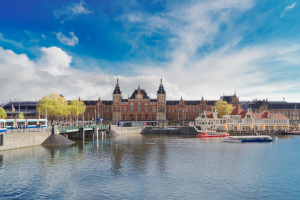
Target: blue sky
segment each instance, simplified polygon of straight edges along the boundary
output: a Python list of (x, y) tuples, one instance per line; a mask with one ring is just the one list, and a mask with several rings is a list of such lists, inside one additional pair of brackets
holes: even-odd
[(10, 98), (34, 99), (53, 92), (62, 93), (69, 99), (79, 96), (85, 99), (110, 99), (118, 76), (121, 88), (126, 99), (139, 84), (155, 99), (160, 77), (162, 76), (168, 99), (178, 100), (181, 96), (187, 100), (200, 99), (203, 95), (204, 99), (217, 99), (224, 94), (233, 94), (236, 89), (241, 100), (263, 99), (278, 100), (299, 101), (300, 83), (299, 79), (300, 43), (299, 39), (300, 29), (300, 2), (287, 0), (278, 1), (232, 0), (189, 1), (162, 1), (158, 0), (148, 1), (129, 0), (125, 1), (95, 1), (91, 0), (62, 1), (54, 0), (34, 1), (25, 0), (21, 1), (11, 0), (1, 2), (0, 15), (0, 82), (7, 89), (0, 94), (0, 100), (6, 101)]

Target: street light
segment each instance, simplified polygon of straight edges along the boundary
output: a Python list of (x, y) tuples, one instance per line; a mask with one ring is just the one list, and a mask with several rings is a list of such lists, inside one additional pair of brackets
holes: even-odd
[(78, 97), (76, 102), (77, 104), (77, 115), (76, 118), (77, 116), (76, 120), (76, 124), (78, 127)]
[(20, 117), (20, 99), (13, 99), (15, 100), (19, 100), (19, 119)]

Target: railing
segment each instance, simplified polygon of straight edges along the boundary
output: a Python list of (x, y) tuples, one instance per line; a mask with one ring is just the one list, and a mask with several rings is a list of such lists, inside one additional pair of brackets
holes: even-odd
[(45, 132), (52, 131), (52, 127), (42, 127), (40, 128), (26, 128), (22, 129), (24, 128), (16, 129), (7, 129), (6, 132), (8, 134), (23, 133), (38, 132)]

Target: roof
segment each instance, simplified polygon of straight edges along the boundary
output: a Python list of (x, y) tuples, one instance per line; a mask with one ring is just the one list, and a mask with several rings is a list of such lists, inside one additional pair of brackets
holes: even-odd
[(163, 83), (161, 83), (157, 92), (157, 94), (166, 94), (166, 93), (162, 84)]
[(270, 109), (295, 109), (295, 107), (296, 105), (296, 108), (300, 108), (300, 103), (294, 103), (278, 102), (280, 103), (276, 102), (261, 101), (257, 101), (254, 103), (250, 103), (248, 107), (254, 109), (260, 109), (261, 104), (264, 102), (267, 104), (269, 110)]
[[(186, 103), (184, 104), (188, 106), (191, 105), (199, 105), (201, 101), (199, 100), (187, 100), (182, 102)], [(178, 105), (180, 101), (166, 101), (166, 105)], [(213, 104), (217, 101), (214, 100), (210, 100), (212, 101), (206, 101), (204, 102), (208, 105), (215, 105)]]
[(235, 96), (231, 95), (233, 96), (222, 96), (220, 99), (227, 102), (229, 105), (232, 101), (232, 98)]
[[(144, 99), (151, 99), (149, 97), (144, 89), (140, 89), (140, 93), (142, 94)], [(136, 89), (135, 90), (129, 99), (135, 99), (137, 94), (138, 94), (139, 90), (137, 89)]]
[(120, 89), (119, 84), (117, 84), (113, 92), (113, 94), (121, 94), (121, 90)]
[(212, 113), (213, 115), (212, 111), (205, 111), (207, 118), (213, 118), (213, 116)]
[(230, 115), (242, 115), (243, 110), (244, 111), (246, 110), (244, 110), (240, 107), (238, 107), (234, 109)]
[[(85, 100), (83, 101), (85, 105), (97, 105), (95, 104), (99, 101), (97, 100)], [(113, 101), (107, 101), (103, 100), (105, 101), (100, 101), (105, 105), (112, 105), (113, 103)]]

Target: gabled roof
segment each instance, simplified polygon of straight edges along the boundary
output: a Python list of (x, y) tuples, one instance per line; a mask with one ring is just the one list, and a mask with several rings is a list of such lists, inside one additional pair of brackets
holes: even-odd
[(246, 110), (241, 109), (243, 108), (238, 107), (234, 109), (230, 115), (242, 115), (242, 112)]
[(211, 111), (205, 111), (207, 118), (213, 118), (213, 112)]

